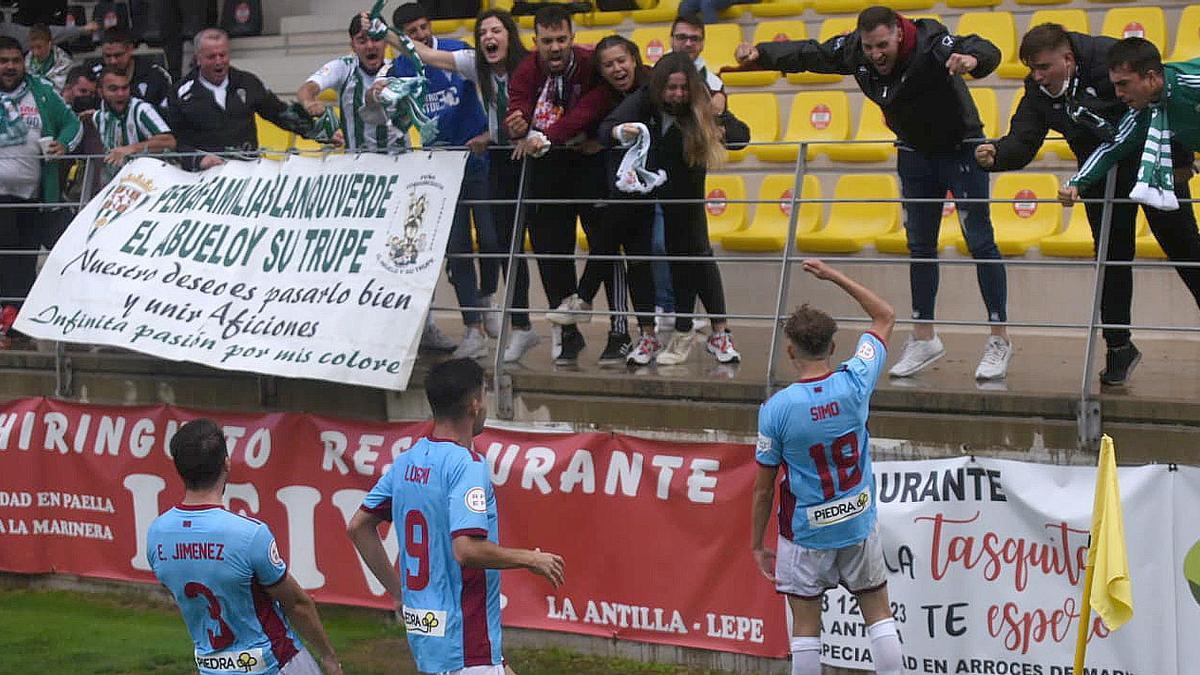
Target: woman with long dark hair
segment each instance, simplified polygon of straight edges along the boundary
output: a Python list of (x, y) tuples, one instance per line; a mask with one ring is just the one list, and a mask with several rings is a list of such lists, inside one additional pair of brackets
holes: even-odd
[[(706, 172), (724, 161), (723, 145), (746, 144), (750, 130), (727, 111), (715, 116), (709, 94), (689, 56), (672, 52), (657, 62), (645, 87), (625, 98), (600, 126), (600, 139), (610, 144), (632, 141), (641, 132), (633, 123), (644, 124), (650, 136), (647, 169), (666, 171), (666, 182), (650, 194), (662, 200), (694, 200), (688, 203), (663, 203), (668, 256), (710, 258), (697, 261), (671, 261), (671, 275), (676, 297), (676, 311), (682, 314), (693, 314), (698, 296), (710, 316), (712, 331), (706, 350), (723, 364), (741, 361), (724, 317), (726, 311), (722, 280), (709, 243), (704, 201)], [(629, 356), (629, 363), (640, 365), (655, 360), (664, 366), (685, 363), (694, 342), (692, 317), (676, 316), (675, 332), (669, 344), (662, 349), (654, 335), (645, 333)]]
[[(493, 250), (480, 250), (485, 253), (507, 253), (514, 231), (516, 210), (515, 203), (520, 181), (521, 161), (511, 159), (510, 141), (504, 120), (508, 104), (508, 76), (528, 53), (520, 38), (517, 25), (509, 13), (491, 8), (479, 14), (474, 27), (475, 49), (449, 52), (430, 48), (419, 42), (414, 43), (418, 55), (426, 65), (454, 72), (477, 84), (487, 115), (490, 138), (489, 163), (491, 198), (497, 200), (514, 200), (510, 203), (492, 205), (492, 211), (499, 247)], [(515, 362), (540, 341), (531, 324), (528, 313), (523, 311), (510, 313), (513, 331), (503, 357), (504, 362)], [(504, 270), (510, 282), (515, 284), (512, 309), (528, 310), (529, 270), (526, 260), (522, 258), (515, 261), (515, 271)], [(498, 271), (508, 264), (505, 258), (495, 265), (481, 264), (481, 295), (498, 288)]]

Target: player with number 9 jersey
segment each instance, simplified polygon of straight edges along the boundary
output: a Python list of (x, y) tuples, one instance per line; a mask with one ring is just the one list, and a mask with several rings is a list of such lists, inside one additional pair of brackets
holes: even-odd
[(841, 548), (865, 540), (875, 526), (876, 514), (867, 423), (870, 398), (886, 361), (886, 346), (879, 337), (869, 332), (860, 336), (855, 355), (824, 376), (799, 380), (770, 398), (760, 410), (756, 460), (764, 466), (786, 465), (780, 502), (779, 525), (781, 534), (794, 543), (817, 549)]
[(453, 441), (425, 438), (400, 455), (365, 498), (361, 509), (383, 520), (391, 520), (401, 541), (399, 577), (402, 583), (403, 619), (410, 646), (419, 671), (436, 673), (503, 664), (500, 622), (500, 575), (498, 570), (462, 567), (456, 559), (452, 548), (454, 537), (475, 537), (498, 543), (498, 518), (494, 494), (485, 457)]

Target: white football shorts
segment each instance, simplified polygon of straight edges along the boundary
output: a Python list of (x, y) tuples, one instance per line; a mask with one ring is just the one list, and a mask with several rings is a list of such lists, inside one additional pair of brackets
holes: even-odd
[(843, 584), (852, 593), (870, 591), (883, 586), (886, 582), (887, 571), (877, 525), (866, 540), (853, 545), (836, 549), (810, 549), (796, 544), (780, 535), (778, 542), (775, 576), (777, 592), (807, 599), (817, 599), (827, 590)]

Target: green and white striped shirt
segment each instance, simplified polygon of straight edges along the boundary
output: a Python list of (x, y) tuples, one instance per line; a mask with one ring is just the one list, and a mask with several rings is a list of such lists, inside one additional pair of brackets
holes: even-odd
[(307, 82), (313, 82), (322, 90), (331, 89), (337, 92), (339, 104), (339, 120), (345, 136), (346, 149), (350, 151), (399, 151), (408, 148), (408, 137), (390, 123), (372, 124), (364, 121), (362, 115), (366, 93), (377, 80), (385, 79), (391, 63), (386, 60), (374, 76), (363, 71), (356, 56), (351, 54), (330, 61), (308, 78)]
[(105, 150), (110, 151), (118, 147), (146, 141), (158, 134), (171, 133), (171, 130), (153, 105), (136, 97), (131, 97), (123, 114), (118, 114), (103, 103), (95, 116), (95, 123)]

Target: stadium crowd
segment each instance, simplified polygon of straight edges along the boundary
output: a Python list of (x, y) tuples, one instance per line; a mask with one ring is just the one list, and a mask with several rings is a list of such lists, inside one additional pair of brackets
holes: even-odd
[[(697, 299), (703, 304), (709, 331), (703, 351), (722, 364), (741, 361), (728, 325), (721, 273), (710, 245), (704, 204), (706, 173), (750, 139), (749, 128), (729, 110), (721, 77), (704, 60), (705, 21), (697, 14), (682, 14), (670, 24), (671, 50), (652, 67), (643, 64), (638, 46), (616, 33), (591, 48), (576, 45), (569, 5), (545, 4), (533, 16), (534, 52), (527, 51), (512, 15), (487, 9), (475, 20), (474, 45), (433, 34), (430, 11), (414, 1), (397, 7), (390, 18), (395, 32), (365, 12), (348, 20), (349, 54), (327, 62), (301, 83), (290, 106), (254, 76), (231, 65), (229, 35), (216, 27), (195, 31), (192, 67), (173, 79), (167, 68), (134, 57), (137, 40), (120, 27), (99, 34), (100, 58), (78, 65), (60, 45), (98, 30), (98, 26), (0, 28), (0, 201), (21, 206), (0, 210), (0, 249), (49, 249), (71, 217), (63, 202), (105, 182), (132, 156), (167, 151), (187, 153), (175, 160), (189, 170), (203, 170), (258, 150), (256, 114), (283, 128), (358, 152), (401, 152), (409, 148), (409, 120), (387, 105), (392, 83), (421, 74), (426, 82), (423, 113), (437, 124), (426, 144), (470, 149), (460, 196), (472, 201), (514, 201), (522, 183), (528, 199), (565, 201), (530, 205), (523, 215), (534, 253), (558, 257), (537, 260), (556, 363), (575, 363), (586, 346), (578, 325), (589, 321), (601, 286), (612, 314), (600, 364), (680, 364), (689, 359), (697, 339)], [(909, 19), (885, 7), (870, 7), (858, 15), (856, 31), (829, 39), (739, 45), (735, 58), (743, 69), (850, 74), (899, 138), (897, 170), (905, 198), (988, 198), (988, 172), (1019, 169), (1029, 163), (1049, 132), (1063, 134), (1079, 161), (1080, 174), (1060, 193), (1064, 201), (1101, 196), (1100, 170), (1117, 165), (1120, 196), (1144, 185), (1187, 200), (1193, 148), (1188, 132), (1195, 111), (1171, 116), (1176, 132), (1160, 154), (1171, 171), (1144, 170), (1140, 148), (1151, 124), (1148, 112), (1188, 93), (1194, 75), (1165, 68), (1154, 45), (1138, 38), (1117, 40), (1071, 32), (1056, 24), (1035, 25), (1021, 41), (1020, 58), (1030, 71), (1008, 135), (989, 142), (962, 76), (986, 77), (1000, 62), (997, 47), (979, 35), (953, 35), (935, 19)], [(502, 327), (497, 294), (502, 274), (513, 284), (511, 334), (502, 359), (514, 363), (541, 341), (530, 320), (529, 272), (524, 258), (507, 270), (503, 256), (472, 260), (467, 253), (506, 253), (517, 225), (513, 204), (460, 205), (453, 217), (446, 268), (462, 314), (463, 336), (454, 341), (428, 319), (421, 347), (481, 359)], [(915, 375), (946, 354), (933, 323), (938, 285), (939, 203), (904, 203), (914, 328), (889, 373), (896, 378)], [(980, 381), (1005, 377), (1014, 350), (1007, 332), (1007, 281), (986, 203), (963, 203), (963, 229), (991, 331), (975, 374)], [(1142, 206), (1153, 233), (1172, 261), (1200, 262), (1200, 239), (1192, 210), (1152, 201)], [(32, 256), (9, 256), (0, 265), (0, 330), (8, 331), (36, 273)], [(1104, 277), (1101, 320), (1114, 326), (1130, 323), (1132, 269), (1113, 266)], [(1104, 329), (1108, 350), (1102, 383), (1122, 385), (1141, 357), (1127, 329)], [(1137, 204), (1114, 208), (1109, 260), (1132, 260)], [(593, 255), (664, 256), (670, 262), (587, 260), (580, 275), (573, 259), (578, 219)], [(103, 154), (103, 171), (54, 157), (69, 153)], [(1200, 305), (1200, 269), (1179, 267), (1179, 274)], [(1100, 207), (1086, 205), (1094, 237), (1099, 231)], [(324, 90), (336, 92), (336, 108), (319, 98)]]

